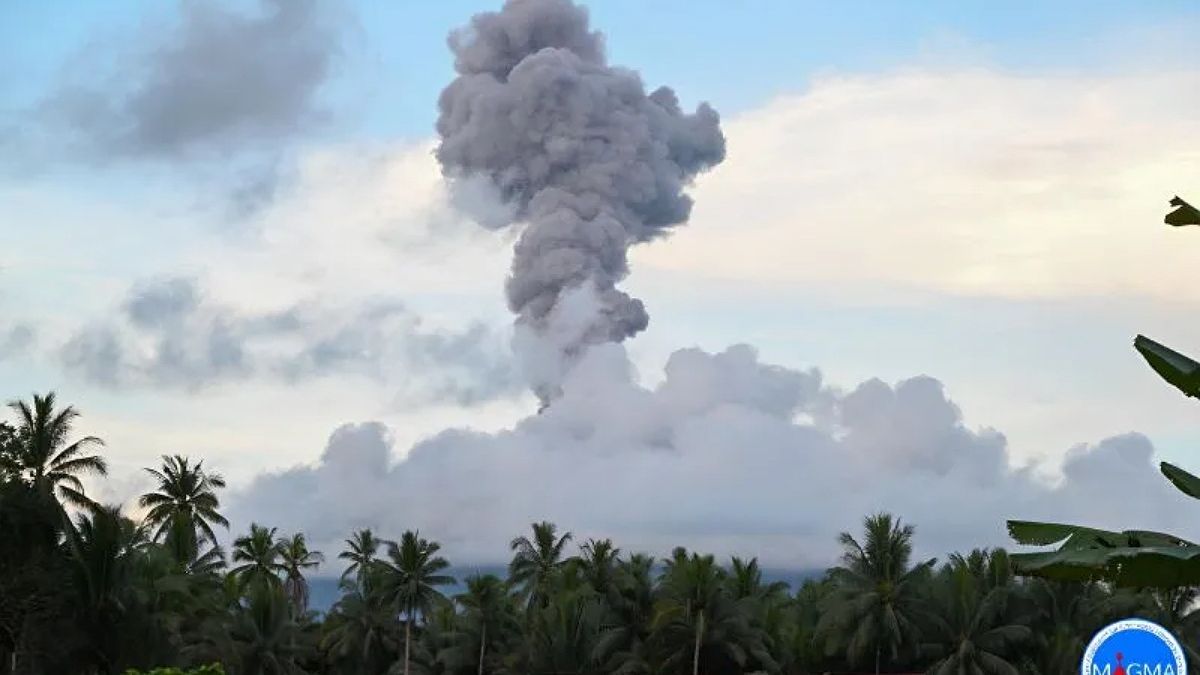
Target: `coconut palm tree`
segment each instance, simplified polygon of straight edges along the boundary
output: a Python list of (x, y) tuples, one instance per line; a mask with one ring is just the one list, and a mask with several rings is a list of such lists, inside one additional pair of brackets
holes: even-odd
[(573, 536), (569, 531), (560, 537), (556, 536), (556, 526), (548, 521), (532, 524), (532, 539), (522, 536), (512, 540), (510, 547), (515, 553), (508, 569), (510, 583), (519, 588), (521, 595), (525, 601), (527, 611), (546, 606), (553, 581), (566, 563), (562, 553)]
[(911, 564), (914, 529), (888, 514), (876, 514), (864, 520), (865, 537), (862, 543), (844, 531), (838, 538), (843, 547), (842, 565), (829, 571), (836, 590), (826, 599), (817, 632), (830, 654), (840, 650), (852, 666), (861, 666), (873, 660), (876, 674), (880, 671), (885, 659), (890, 662), (898, 661), (905, 652), (914, 653), (918, 644), (919, 623), (924, 611), (920, 585), (936, 561), (932, 559), (915, 565)]
[(225, 550), (215, 542), (200, 541), (196, 535), (196, 531), (189, 522), (182, 518), (176, 518), (171, 521), (162, 542), (163, 549), (169, 552), (176, 564), (180, 565), (189, 572), (195, 574), (218, 573), (226, 565)]
[(446, 559), (437, 555), (441, 547), (438, 543), (420, 538), (419, 533), (414, 531), (406, 531), (398, 544), (392, 541), (388, 548), (388, 560), (380, 562), (380, 592), (405, 619), (404, 642), (404, 675), (410, 675), (412, 628), (418, 616), (428, 611), (436, 600), (445, 600), (436, 587), (454, 583), (454, 578), (440, 573), (450, 566)]
[(832, 580), (827, 573), (819, 578), (806, 579), (795, 593), (795, 607), (793, 627), (788, 646), (797, 670), (801, 672), (827, 672), (833, 669), (823, 644), (819, 640), (817, 631), (823, 614), (822, 609), (835, 588)]
[[(216, 545), (217, 540), (213, 526), (218, 525), (228, 528), (228, 520), (218, 512), (220, 503), (215, 491), (226, 486), (222, 475), (204, 470), (203, 461), (192, 464), (187, 457), (177, 455), (171, 456), (163, 455), (161, 469), (145, 468), (147, 472), (157, 480), (157, 489), (142, 495), (139, 499), (139, 506), (150, 509), (144, 518), (146, 524), (154, 528), (153, 539), (158, 542), (174, 532), (176, 536), (190, 532), (197, 548), (204, 540)], [(180, 523), (179, 529), (174, 529), (174, 523)]]
[[(791, 632), (794, 624), (791, 620), (794, 607), (789, 596), (790, 590), (787, 584), (781, 581), (764, 583), (760, 566), (756, 557), (748, 560), (734, 556), (725, 578), (726, 591), (746, 617), (752, 630), (761, 634), (761, 639), (777, 661), (782, 656), (785, 660), (791, 658), (792, 637)], [(753, 662), (748, 665), (748, 670), (756, 671), (764, 668), (765, 664)]]
[(766, 649), (762, 634), (750, 624), (748, 607), (728, 594), (725, 573), (710, 555), (692, 554), (685, 558), (678, 549), (669, 564), (663, 578), (663, 599), (660, 603), (654, 625), (655, 639), (660, 656), (659, 671), (664, 672), (680, 672), (685, 669), (693, 675), (739, 672), (752, 661), (762, 665), (764, 670), (775, 670), (774, 661)]
[(98, 506), (87, 496), (79, 476), (87, 474), (107, 475), (107, 462), (101, 455), (87, 453), (90, 449), (104, 446), (103, 441), (95, 436), (87, 436), (71, 441), (74, 423), (81, 414), (72, 406), (58, 408), (56, 394), (50, 392), (44, 395), (33, 394), (31, 402), (16, 400), (7, 404), (17, 415), (14, 456), (10, 463), (13, 471), (33, 486), (38, 493), (54, 495), (60, 503), (86, 509), (94, 509)]
[(603, 596), (607, 595), (612, 583), (621, 549), (614, 546), (611, 539), (598, 540), (590, 539), (580, 547), (581, 554), (579, 558), (579, 563), (583, 576), (596, 592)]
[(781, 593), (786, 593), (788, 589), (787, 584), (783, 582), (763, 583), (762, 572), (756, 557), (747, 560), (734, 556), (731, 560), (731, 565), (726, 579), (730, 594), (736, 599), (761, 599)]
[(288, 599), (279, 587), (266, 584), (255, 584), (250, 588), (245, 604), (236, 608), (227, 639), (236, 662), (240, 666), (236, 672), (248, 675), (303, 675), (304, 672), (298, 663), (307, 648), (301, 628), (289, 607)]
[(354, 576), (360, 588), (366, 588), (370, 573), (378, 560), (377, 555), (380, 546), (387, 543), (374, 535), (371, 529), (365, 528), (354, 532), (350, 538), (345, 540), (347, 548), (338, 555), (339, 559), (349, 560), (349, 564), (340, 577), (344, 582), (348, 576)]
[(1030, 665), (1041, 675), (1069, 672), (1077, 668), (1089, 638), (1102, 624), (1110, 604), (1108, 596), (1099, 585), (1093, 582), (1070, 582), (1033, 577), (1025, 589), (1033, 615), (1030, 625), (1034, 627), (1034, 647)]
[(647, 646), (651, 633), (657, 596), (654, 581), (654, 558), (635, 553), (627, 561), (619, 561), (609, 592), (605, 598), (608, 610), (603, 618), (595, 650), (596, 660), (614, 675), (638, 675), (652, 672)]
[(926, 642), (928, 649), (937, 659), (927, 672), (931, 675), (957, 675), (961, 673), (978, 673), (984, 675), (1018, 675), (1017, 649), (1032, 640), (1033, 632), (1029, 626), (1031, 618), (1019, 610), (1016, 587), (1010, 583), (1011, 575), (1007, 556), (1001, 549), (995, 552), (976, 550), (966, 557), (954, 555), (935, 581), (933, 587), (937, 611), (930, 614), (933, 633)]
[(599, 675), (601, 671), (595, 657), (596, 642), (603, 609), (595, 594), (586, 588), (551, 594), (547, 606), (535, 608), (530, 619), (526, 635), (526, 655), (528, 662), (522, 672), (539, 673), (569, 673), (581, 675)]
[(249, 534), (235, 539), (232, 558), (235, 563), (243, 563), (232, 568), (230, 574), (236, 581), (239, 587), (244, 589), (253, 584), (259, 584), (275, 587), (282, 585), (278, 574), (286, 570), (279, 560), (281, 553), (281, 543), (275, 539), (277, 528), (268, 528), (252, 523)]
[(324, 635), (321, 646), (339, 672), (357, 675), (378, 675), (386, 671), (394, 660), (398, 643), (393, 609), (379, 593), (366, 593), (360, 586), (348, 590), (334, 606), (324, 623)]
[[(420, 634), (414, 637), (411, 650), (411, 671), (417, 675), (454, 675), (465, 671), (473, 664), (470, 659), (459, 661), (460, 650), (456, 649), (460, 640), (458, 628), (459, 620), (453, 601), (441, 596), (434, 598), (430, 606), (422, 614), (422, 621)], [(401, 660), (393, 664), (387, 675), (401, 675), (405, 662)]]
[(519, 633), (520, 627), (516, 617), (515, 608), (506, 583), (494, 574), (468, 576), (466, 591), (456, 596), (455, 600), (462, 609), (460, 649), (472, 653), (459, 655), (454, 661), (475, 664), (478, 675), (483, 675), (490, 656), (501, 651), (508, 645), (510, 637)]
[(132, 576), (135, 554), (146, 542), (143, 532), (116, 507), (98, 507), (86, 515), (80, 515), (74, 527), (67, 530), (66, 546), (68, 550), (72, 582), (88, 642), (88, 657), (98, 672), (108, 672), (116, 665), (120, 624), (128, 609), (126, 600)]
[(309, 596), (309, 586), (304, 576), (304, 570), (317, 568), (324, 560), (323, 554), (318, 551), (310, 551), (307, 547), (304, 533), (296, 533), (292, 537), (282, 540), (279, 545), (280, 569), (284, 576), (284, 589), (299, 616), (307, 611)]

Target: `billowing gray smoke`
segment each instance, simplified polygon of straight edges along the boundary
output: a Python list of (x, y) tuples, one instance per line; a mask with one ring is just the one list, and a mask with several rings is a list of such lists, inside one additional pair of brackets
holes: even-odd
[[(602, 35), (588, 30), (588, 12), (567, 0), (509, 0), (500, 12), (479, 14), (449, 38), (458, 77), (440, 94), (437, 156), (448, 178), (462, 186), (483, 179), (511, 208), (509, 222), (527, 223), (517, 244), (506, 290), (510, 309), (518, 315), (518, 327), (529, 329), (568, 358), (588, 344), (622, 340), (644, 329), (649, 319), (642, 302), (615, 288), (628, 272), (628, 246), (660, 236), (688, 218), (692, 200), (682, 191), (695, 175), (723, 160), (726, 147), (716, 111), (702, 103), (692, 115), (683, 112), (673, 90), (663, 86), (648, 95), (636, 72), (606, 64)], [(571, 294), (585, 296), (571, 309), (562, 307)]]
[[(625, 338), (646, 326), (643, 306), (614, 288), (626, 272), (627, 246), (664, 233), (687, 217), (690, 202), (680, 191), (696, 172), (721, 160), (723, 143), (715, 114), (703, 105), (695, 115), (682, 115), (666, 89), (646, 97), (635, 74), (605, 66), (600, 38), (587, 30), (586, 13), (564, 0), (513, 0), (500, 13), (477, 16), (468, 30), (451, 37), (460, 76), (443, 94), (439, 156), (448, 175), (492, 224), (528, 223), (516, 251), (508, 292), (519, 326), (570, 357), (571, 369), (560, 372), (553, 406), (497, 432), (450, 428), (398, 453), (383, 423), (349, 424), (334, 433), (317, 463), (260, 475), (230, 500), (229, 517), (241, 533), (252, 519), (307, 534), (313, 546), (330, 552), (355, 528), (368, 526), (389, 537), (411, 528), (440, 541), (454, 562), (494, 563), (509, 554), (508, 542), (532, 522), (551, 519), (580, 540), (612, 536), (625, 551), (665, 555), (676, 545), (723, 555), (757, 556), (771, 566), (824, 567), (837, 560), (839, 531), (854, 530), (863, 515), (886, 509), (917, 525), (921, 556), (1007, 542), (1005, 518), (1060, 520), (1117, 528), (1158, 527), (1187, 534), (1198, 527), (1182, 521), (1186, 498), (1157, 475), (1151, 441), (1138, 433), (1116, 436), (1066, 452), (1059, 485), (1048, 485), (1033, 467), (1014, 468), (1004, 435), (992, 429), (971, 429), (937, 380), (922, 376), (890, 384), (871, 379), (847, 392), (828, 386), (819, 372), (770, 365), (744, 344), (715, 353), (683, 348), (669, 357), (658, 385), (642, 384), (623, 344), (582, 345)], [(507, 200), (506, 208), (485, 208), (488, 190)], [(1115, 479), (1128, 499), (1112, 499)]]

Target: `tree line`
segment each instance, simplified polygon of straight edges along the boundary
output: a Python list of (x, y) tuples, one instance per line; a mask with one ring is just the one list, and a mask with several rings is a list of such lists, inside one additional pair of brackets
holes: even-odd
[(90, 499), (81, 478), (107, 474), (102, 440), (74, 432), (80, 414), (50, 393), (10, 403), (11, 422), (0, 422), (0, 673), (121, 673), (169, 667), (233, 675), (333, 674), (726, 675), (742, 673), (925, 672), (941, 675), (1064, 675), (1075, 671), (1092, 632), (1112, 619), (1139, 615), (1164, 625), (1182, 640), (1193, 663), (1199, 638), (1196, 587), (1116, 588), (1101, 580), (1066, 581), (1018, 576), (1004, 549), (978, 549), (938, 559), (914, 560), (914, 527), (887, 513), (866, 517), (859, 534), (842, 533), (839, 565), (797, 587), (766, 582), (757, 560), (734, 557), (727, 561), (678, 547), (662, 559), (622, 549), (609, 539), (580, 541), (546, 521), (512, 540), (507, 575), (470, 575), (462, 592), (449, 597), (449, 565), (437, 542), (411, 530), (390, 541), (367, 528), (351, 533), (336, 556), (343, 568), (339, 599), (325, 615), (310, 610), (308, 577), (327, 560), (298, 533), (281, 533), (268, 525), (254, 524), (224, 551), (216, 534), (230, 525), (219, 509), (224, 479), (202, 463), (182, 456), (163, 456), (161, 466), (146, 469), (157, 485), (137, 500), (141, 519)]

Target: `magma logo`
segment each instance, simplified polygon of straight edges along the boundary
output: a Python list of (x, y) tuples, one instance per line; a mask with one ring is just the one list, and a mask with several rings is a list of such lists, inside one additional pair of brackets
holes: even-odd
[(1187, 675), (1187, 663), (1182, 649), (1176, 638), (1164, 628), (1152, 622), (1139, 619), (1127, 619), (1111, 624), (1100, 631), (1093, 637), (1086, 650), (1081, 665), (1080, 675)]

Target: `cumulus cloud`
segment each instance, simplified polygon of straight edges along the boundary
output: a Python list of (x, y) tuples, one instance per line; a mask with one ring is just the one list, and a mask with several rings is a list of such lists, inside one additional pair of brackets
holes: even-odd
[[(615, 343), (645, 327), (643, 312), (601, 340), (586, 339), (589, 318), (636, 301), (606, 296), (626, 274), (625, 246), (657, 239), (642, 228), (682, 222), (692, 204), (678, 189), (724, 154), (715, 114), (705, 108), (683, 118), (671, 94), (648, 102), (635, 76), (606, 68), (600, 37), (588, 31), (585, 12), (561, 0), (509, 0), (501, 12), (483, 14), (450, 40), (459, 76), (441, 95), (438, 157), (450, 179), (485, 176), (491, 185), (460, 198), (492, 229), (509, 218), (527, 221), (507, 288), (510, 307), (525, 320), (546, 320), (580, 350), (568, 366), (545, 378), (562, 385), (546, 409), (496, 433), (451, 429), (426, 438), (397, 458), (386, 427), (374, 422), (336, 430), (317, 463), (259, 476), (231, 499), (231, 515), (243, 528), (251, 518), (305, 533), (328, 551), (356, 527), (370, 526), (389, 536), (414, 527), (442, 542), (458, 561), (490, 562), (507, 557), (507, 540), (544, 518), (584, 536), (612, 536), (623, 548), (662, 554), (675, 545), (761, 557), (771, 565), (827, 565), (835, 559), (837, 532), (856, 528), (863, 514), (887, 509), (918, 525), (924, 553), (1006, 543), (1005, 518), (1068, 520), (1118, 528), (1151, 526), (1188, 533), (1183, 497), (1156, 475), (1149, 439), (1130, 433), (1068, 451), (1059, 483), (1044, 483), (1036, 466), (1015, 467), (1002, 432), (968, 427), (938, 380), (923, 375), (891, 384), (873, 378), (845, 393), (824, 383), (821, 374), (766, 364), (745, 344), (717, 353), (685, 348), (670, 355), (659, 385), (642, 385), (623, 345)], [(944, 292), (1077, 292), (1075, 273), (1112, 274), (1113, 253), (1073, 241), (1092, 226), (1080, 203), (1113, 204), (1107, 195), (1140, 193), (1163, 166), (1192, 160), (1163, 129), (1147, 123), (1124, 126), (1148, 111), (1139, 94), (1161, 100), (1195, 75), (1093, 81), (952, 72), (831, 79), (729, 124), (729, 162), (699, 180), (694, 224), (712, 227), (638, 255), (638, 260), (707, 277), (923, 286)], [(624, 175), (625, 159), (642, 157), (640, 145), (614, 159), (606, 106), (631, 102), (636, 113), (667, 103), (667, 141), (649, 144), (664, 161), (678, 133), (683, 159)], [(623, 181), (655, 176), (657, 167), (670, 177), (664, 203), (653, 190), (628, 193), (648, 201), (624, 203)], [(1196, 128), (1185, 113), (1172, 117), (1174, 130)], [(547, 284), (548, 292), (522, 290), (529, 280)], [(498, 198), (513, 207), (507, 214), (491, 206)]]
[(819, 370), (798, 371), (762, 363), (751, 347), (740, 345), (715, 354), (693, 349), (679, 350), (667, 361), (663, 382), (652, 388), (640, 385), (620, 345), (595, 346), (565, 378), (562, 397), (543, 412), (497, 434), (451, 429), (419, 443), (397, 458), (385, 426), (374, 422), (338, 428), (317, 463), (259, 476), (231, 499), (231, 513), (243, 528), (250, 518), (306, 533), (327, 550), (335, 550), (351, 529), (369, 525), (390, 536), (412, 527), (441, 541), (459, 562), (495, 562), (507, 557), (506, 541), (536, 520), (550, 519), (582, 536), (612, 536), (626, 549), (664, 553), (677, 544), (728, 554), (758, 555), (772, 565), (821, 566), (834, 561), (837, 531), (856, 528), (862, 515), (885, 508), (918, 525), (920, 549), (933, 554), (980, 545), (1005, 544), (1005, 518), (1043, 518), (1117, 527), (1187, 528), (1184, 501), (1153, 469), (1153, 448), (1145, 437), (1133, 433), (1070, 450), (1059, 485), (1040, 482), (1029, 468), (1010, 468), (1005, 437), (991, 429), (969, 429), (937, 380), (920, 376), (891, 385), (872, 379), (845, 393), (824, 383)]
[(516, 392), (503, 338), (478, 322), (456, 331), (428, 326), (404, 305), (391, 300), (367, 300), (357, 303), (298, 302), (274, 311), (242, 311), (205, 296), (195, 279), (176, 277), (135, 284), (112, 321), (99, 321), (77, 331), (61, 349), (63, 365), (93, 382), (112, 387), (151, 387), (190, 390), (257, 377), (273, 378), (288, 382), (334, 374), (366, 376), (387, 383), (402, 383), (401, 398), (407, 402), (452, 402), (467, 405)]

